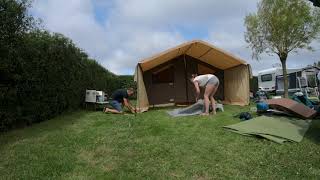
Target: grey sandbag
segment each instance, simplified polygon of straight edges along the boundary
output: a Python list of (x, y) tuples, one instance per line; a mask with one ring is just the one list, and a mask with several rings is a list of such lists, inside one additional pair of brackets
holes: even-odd
[(167, 111), (168, 114), (174, 117), (187, 116), (198, 115), (204, 112), (204, 102), (201, 98), (199, 101), (198, 99), (198, 102), (188, 107), (184, 108), (176, 109), (171, 111)]

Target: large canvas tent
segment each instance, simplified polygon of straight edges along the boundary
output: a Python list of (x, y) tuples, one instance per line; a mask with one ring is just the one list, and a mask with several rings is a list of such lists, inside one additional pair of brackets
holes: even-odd
[(144, 60), (140, 61), (136, 67), (134, 79), (137, 83), (137, 107), (142, 111), (146, 111), (151, 106), (166, 104), (190, 104), (195, 102), (194, 91), (193, 85), (189, 80), (192, 74), (215, 74), (220, 80), (220, 85), (215, 97), (217, 99), (222, 101), (226, 104), (243, 105), (249, 105), (249, 79), (251, 76), (251, 68), (245, 61), (228, 53), (223, 50), (201, 40), (195, 40), (193, 41), (187, 42)]

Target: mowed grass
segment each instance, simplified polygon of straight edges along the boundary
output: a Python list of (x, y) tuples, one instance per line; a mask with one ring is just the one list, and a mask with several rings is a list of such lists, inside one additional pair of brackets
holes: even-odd
[(226, 131), (221, 127), (239, 122), (233, 115), (242, 111), (247, 111), (249, 107), (225, 106), (225, 112), (219, 112), (216, 116), (206, 117), (195, 116), (191, 117), (171, 118), (166, 113), (166, 109), (156, 109), (136, 116), (132, 115), (114, 115), (97, 112), (80, 111), (63, 115), (59, 117), (33, 126), (3, 134), (0, 138), (0, 179), (231, 179), (278, 179), (282, 178), (289, 179), (320, 179), (320, 121), (314, 121), (302, 143), (288, 143), (281, 145), (262, 139), (243, 136)]

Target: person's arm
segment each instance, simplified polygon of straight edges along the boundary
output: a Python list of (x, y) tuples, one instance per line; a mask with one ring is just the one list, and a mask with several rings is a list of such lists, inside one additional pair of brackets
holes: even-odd
[(127, 98), (123, 98), (124, 106), (125, 106), (133, 113), (135, 113), (135, 109), (131, 104), (130, 102)]
[(123, 98), (124, 107), (125, 105), (126, 107), (129, 106), (129, 100), (127, 98)]
[(198, 101), (200, 94), (200, 90), (199, 83), (196, 81), (193, 82), (195, 87), (196, 93), (196, 103)]

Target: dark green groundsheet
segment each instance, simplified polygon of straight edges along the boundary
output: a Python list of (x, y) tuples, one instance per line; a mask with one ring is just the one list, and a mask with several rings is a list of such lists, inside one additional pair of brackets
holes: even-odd
[(235, 124), (223, 127), (227, 130), (243, 135), (250, 136), (259, 136), (267, 139), (281, 144), (287, 141), (292, 142), (301, 142), (311, 123), (311, 120), (303, 120), (285, 117), (273, 117), (262, 116), (246, 121)]

